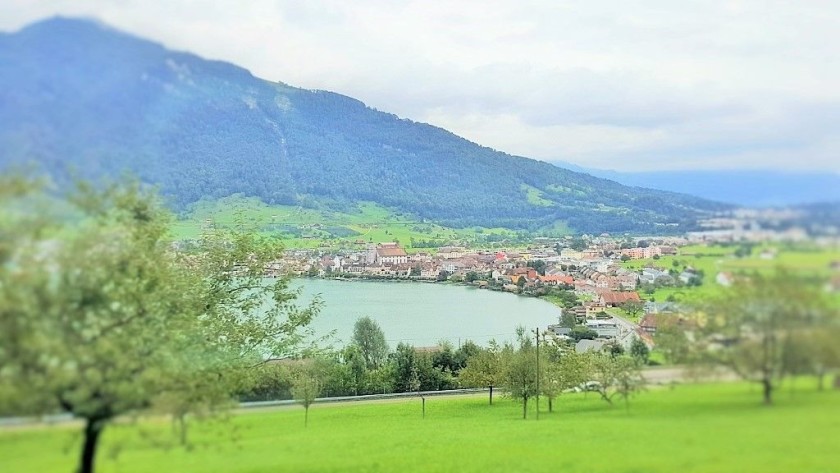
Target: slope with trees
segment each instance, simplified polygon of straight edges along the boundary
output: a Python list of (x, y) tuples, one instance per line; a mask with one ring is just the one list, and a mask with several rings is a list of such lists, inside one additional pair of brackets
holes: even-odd
[(63, 169), (88, 177), (118, 174), (129, 168), (147, 182), (157, 184), (177, 209), (203, 199), (212, 200), (238, 193), (261, 198), (265, 203), (324, 206), (346, 210), (353, 202), (370, 201), (455, 227), (480, 226), (537, 229), (562, 221), (577, 232), (632, 231), (650, 233), (691, 230), (699, 216), (728, 207), (680, 194), (629, 187), (531, 159), (512, 156), (472, 143), (445, 130), (373, 110), (357, 100), (329, 92), (307, 90), (261, 80), (239, 67), (167, 50), (161, 46), (84, 20), (53, 18), (0, 37), (0, 155), (0, 166), (32, 160), (61, 180)]

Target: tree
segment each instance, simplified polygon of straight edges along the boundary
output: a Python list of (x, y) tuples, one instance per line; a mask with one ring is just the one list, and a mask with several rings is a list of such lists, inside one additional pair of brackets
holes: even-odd
[(577, 323), (577, 319), (573, 311), (567, 310), (563, 310), (561, 314), (560, 321), (560, 326), (571, 329), (575, 327)]
[(537, 395), (537, 374), (535, 358), (536, 354), (533, 345), (522, 346), (521, 348), (510, 356), (510, 360), (506, 365), (504, 384), (506, 390), (509, 395), (523, 404), (523, 419), (527, 419), (527, 408), (528, 400)]
[(575, 326), (568, 335), (577, 342), (583, 339), (593, 340), (597, 338), (597, 332), (583, 326)]
[(493, 388), (500, 385), (505, 375), (505, 368), (504, 364), (505, 358), (503, 350), (495, 341), (491, 341), (490, 346), (481, 350), (476, 354), (467, 359), (466, 366), (459, 372), (459, 380), (464, 386), (475, 387), (488, 387), (490, 391), (489, 394), (489, 404), (493, 404)]
[(626, 302), (622, 305), (622, 308), (626, 313), (632, 317), (635, 317), (644, 310), (644, 304), (640, 301), (635, 300), (631, 300)]
[(541, 381), (540, 386), (542, 394), (548, 399), (549, 412), (553, 412), (554, 400), (565, 391), (579, 386), (587, 381), (589, 363), (587, 354), (580, 354), (570, 350), (561, 351), (554, 345), (547, 341), (546, 345), (544, 361), (541, 365)]
[(252, 234), (217, 229), (203, 236), (190, 252), (175, 250), (168, 234), (171, 218), (153, 195), (134, 183), (107, 186), (100, 190), (81, 183), (62, 209), (80, 217), (72, 220), (58, 213), (23, 214), (10, 209), (38, 207), (45, 197), (32, 181), (3, 177), (0, 186), (0, 232), (5, 238), (0, 253), (0, 376), (2, 411), (24, 413), (69, 412), (84, 422), (78, 472), (93, 472), (98, 442), (107, 424), (119, 415), (146, 410), (158, 405), (177, 407), (176, 417), (197, 406), (220, 405), (252, 383), (254, 370), (268, 357), (290, 355), (303, 339), (301, 331), (317, 312), (318, 302), (299, 310), (294, 304), (297, 295), (283, 278), (267, 284), (263, 279), (265, 266), (282, 251), (275, 241)]
[(633, 395), (643, 390), (646, 383), (642, 375), (640, 368), (640, 363), (635, 359), (627, 357), (618, 357), (612, 361), (616, 365), (614, 383), (614, 394), (624, 400), (625, 407), (629, 409), (629, 398)]
[(636, 337), (632, 341), (630, 349), (630, 355), (635, 359), (642, 365), (646, 365), (648, 362), (650, 354), (650, 351), (646, 343), (640, 338)]
[(357, 320), (354, 326), (352, 341), (359, 349), (364, 359), (366, 368), (372, 370), (382, 366), (387, 358), (389, 352), (389, 348), (384, 333), (376, 322), (371, 318), (366, 316)]
[(470, 340), (466, 340), (455, 352), (453, 358), (453, 362), (456, 369), (453, 371), (459, 372), (466, 367), (468, 360), (479, 354), (483, 350), (479, 346)]
[(764, 404), (771, 404), (773, 391), (786, 375), (786, 362), (803, 355), (807, 348), (805, 335), (819, 323), (836, 318), (836, 307), (832, 307), (819, 285), (791, 274), (783, 270), (779, 270), (770, 275), (754, 274), (736, 281), (728, 290), (698, 307), (695, 317), (698, 362), (726, 367), (744, 379), (756, 382), (762, 386)]
[(543, 260), (537, 259), (539, 260), (534, 260), (527, 262), (527, 266), (535, 269), (537, 273), (544, 276), (546, 268), (546, 262)]
[(615, 356), (605, 353), (592, 355), (592, 367), (597, 389), (602, 399), (612, 405), (614, 396), (618, 395), (628, 404), (630, 396), (644, 387), (644, 382), (639, 365), (633, 358), (625, 356)]
[(396, 371), (395, 385), (398, 392), (409, 392), (419, 390), (419, 375), (417, 369), (416, 354), (413, 346), (403, 343), (399, 343), (396, 348), (394, 356)]
[(308, 410), (321, 391), (321, 386), (320, 375), (315, 367), (312, 360), (303, 360), (304, 364), (296, 369), (292, 379), (291, 393), (293, 398), (303, 406), (305, 410), (305, 426), (308, 426)]
[(671, 364), (681, 364), (689, 362), (693, 359), (693, 345), (689, 339), (687, 332), (692, 329), (682, 323), (680, 318), (673, 316), (656, 315), (657, 328), (654, 338), (657, 350), (663, 353), (666, 360)]
[(836, 343), (840, 335), (840, 327), (836, 315), (835, 317), (816, 325), (803, 335), (802, 341), (805, 354), (805, 359), (810, 368), (810, 372), (817, 376), (819, 390), (823, 390), (826, 375), (833, 371), (837, 372), (840, 367), (840, 344)]
[(348, 369), (354, 396), (363, 393), (365, 382), (365, 378), (367, 374), (367, 365), (363, 354), (359, 346), (355, 344), (351, 344), (343, 349), (343, 360)]

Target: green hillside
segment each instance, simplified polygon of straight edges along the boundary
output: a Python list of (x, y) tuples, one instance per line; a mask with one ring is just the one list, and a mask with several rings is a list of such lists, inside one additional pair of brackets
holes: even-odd
[(171, 50), (87, 20), (53, 18), (0, 38), (0, 166), (33, 162), (62, 182), (73, 176), (89, 177), (118, 176), (127, 170), (158, 186), (180, 212), (196, 202), (220, 199), (236, 193), (258, 198), (265, 204), (350, 211), (360, 202), (371, 202), (449, 227), (501, 227), (533, 230), (558, 224), (578, 232), (680, 232), (692, 229), (698, 217), (726, 206), (680, 194), (629, 187), (527, 158), (512, 156), (468, 141), (442, 129), (372, 109), (357, 100), (331, 92), (307, 90), (257, 78), (239, 67)]

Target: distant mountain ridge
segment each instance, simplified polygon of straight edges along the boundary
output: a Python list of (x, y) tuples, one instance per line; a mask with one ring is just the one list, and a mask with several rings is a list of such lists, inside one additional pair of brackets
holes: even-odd
[(447, 131), (368, 108), (362, 102), (335, 93), (307, 90), (256, 78), (240, 67), (175, 51), (87, 20), (52, 18), (0, 38), (0, 167), (31, 160), (58, 176), (68, 168), (90, 177), (117, 175), (128, 168), (145, 181), (158, 184), (176, 207), (183, 208), (193, 202), (241, 193), (272, 203), (345, 207), (357, 201), (371, 201), (452, 226), (501, 226), (511, 228), (547, 228), (559, 222), (579, 232), (644, 232), (683, 231), (693, 228), (698, 217), (729, 207), (723, 204), (675, 193), (633, 188), (531, 159), (511, 156), (470, 142)]
[(624, 185), (643, 187), (667, 191), (684, 193), (707, 199), (750, 207), (796, 206), (806, 204), (840, 201), (840, 174), (829, 172), (802, 172), (753, 169), (628, 172), (587, 168), (564, 162), (553, 162), (560, 167), (615, 181)]

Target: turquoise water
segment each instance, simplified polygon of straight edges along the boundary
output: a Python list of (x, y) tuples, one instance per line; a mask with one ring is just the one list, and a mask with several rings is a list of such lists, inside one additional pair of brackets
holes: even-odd
[(320, 294), (325, 306), (311, 326), (319, 337), (335, 331), (335, 346), (342, 346), (350, 339), (355, 320), (368, 315), (379, 323), (392, 349), (401, 341), (417, 346), (431, 346), (444, 339), (455, 345), (469, 339), (483, 346), (492, 339), (499, 341), (514, 341), (516, 327), (522, 325), (529, 329), (539, 327), (543, 329), (549, 324), (558, 322), (559, 310), (551, 304), (539, 299), (461, 286), (425, 283), (357, 281), (343, 281), (319, 279), (301, 279), (294, 282), (304, 287), (301, 302), (309, 301), (316, 294)]

